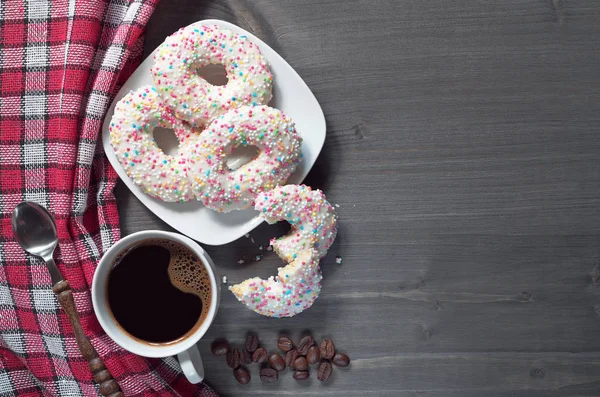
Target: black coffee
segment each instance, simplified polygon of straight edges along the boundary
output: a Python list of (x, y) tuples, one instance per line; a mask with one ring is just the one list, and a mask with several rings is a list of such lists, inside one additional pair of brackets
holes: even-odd
[(165, 240), (154, 239), (144, 241), (122, 253), (116, 260), (116, 264), (109, 275), (107, 286), (108, 304), (116, 321), (128, 333), (139, 340), (151, 343), (166, 343), (178, 340), (197, 329), (203, 321), (210, 306), (210, 280), (203, 264), (197, 256), (180, 244)]

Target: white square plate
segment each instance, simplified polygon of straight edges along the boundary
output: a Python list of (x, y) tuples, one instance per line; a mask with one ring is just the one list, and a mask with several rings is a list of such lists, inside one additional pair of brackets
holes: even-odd
[[(125, 184), (137, 197), (145, 205), (161, 219), (178, 231), (202, 243), (213, 245), (222, 245), (237, 239), (252, 230), (263, 221), (253, 209), (226, 213), (219, 213), (208, 209), (200, 202), (195, 200), (184, 203), (164, 202), (149, 196), (129, 178), (116, 157), (109, 141), (109, 126), (116, 103), (130, 91), (145, 85), (153, 85), (150, 71), (155, 51), (144, 60), (119, 91), (108, 112), (103, 125), (103, 146), (109, 161)], [(280, 109), (295, 121), (298, 133), (303, 137), (303, 158), (296, 171), (288, 180), (287, 184), (297, 184), (302, 182), (314, 164), (323, 146), (326, 133), (326, 125), (323, 112), (317, 100), (307, 85), (291, 66), (269, 46), (250, 33), (233, 24), (218, 20), (204, 20), (196, 23), (206, 25), (215, 25), (246, 36), (259, 46), (262, 53), (270, 64), (274, 80), (273, 97), (270, 106)]]

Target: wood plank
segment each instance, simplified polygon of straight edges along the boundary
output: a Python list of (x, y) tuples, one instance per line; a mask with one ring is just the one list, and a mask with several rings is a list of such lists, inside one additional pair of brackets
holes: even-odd
[[(406, 396), (428, 395), (436, 396), (570, 396), (597, 395), (598, 382), (589, 382), (590, 377), (598, 377), (600, 373), (600, 356), (596, 353), (590, 355), (586, 354), (479, 353), (417, 354), (406, 353), (400, 356), (357, 357), (348, 369), (335, 369), (329, 382), (321, 383), (312, 378), (301, 386), (286, 372), (282, 373), (281, 381), (274, 385), (266, 385), (253, 381), (248, 386), (233, 385), (222, 389), (227, 395), (316, 395), (339, 396), (347, 395)], [(219, 384), (227, 384), (231, 375), (225, 363), (219, 360), (210, 371)], [(259, 370), (253, 368), (251, 373), (254, 377)], [(468, 386), (461, 386), (468, 382)]]
[[(600, 396), (600, 161), (600, 115), (600, 3), (593, 0), (422, 1), (402, 0), (213, 1), (180, 0), (161, 2), (147, 27), (146, 54), (181, 26), (206, 18), (223, 18), (253, 32), (279, 52), (305, 79), (324, 109), (328, 126), (326, 145), (305, 183), (323, 189), (331, 201), (339, 205), (340, 233), (328, 256), (323, 261), (324, 289), (314, 308), (291, 319), (272, 320), (258, 316), (241, 306), (226, 289), (217, 319), (200, 345), (203, 349), (208, 382), (224, 395), (425, 396), (455, 397)], [(295, 382), (288, 373), (276, 386), (261, 383), (253, 366), (253, 381), (247, 387), (237, 385), (224, 361), (208, 354), (211, 339), (224, 336), (240, 346), (247, 330), (256, 331), (265, 345), (272, 349), (281, 330), (297, 336), (305, 330), (334, 339), (338, 348), (349, 353), (354, 362), (349, 370), (337, 370), (331, 383), (321, 385), (314, 376), (305, 384)], [(286, 225), (262, 225), (245, 238), (221, 247), (205, 247), (230, 285), (248, 277), (273, 275), (281, 261), (263, 250), (270, 238), (286, 233)], [(123, 234), (146, 229), (171, 229), (145, 209), (121, 183), (117, 189)], [(343, 265), (334, 264), (336, 255), (343, 257)]]

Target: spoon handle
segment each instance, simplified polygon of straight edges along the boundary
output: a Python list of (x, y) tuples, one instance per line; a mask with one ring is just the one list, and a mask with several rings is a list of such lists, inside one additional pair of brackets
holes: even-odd
[(69, 284), (65, 279), (56, 283), (52, 288), (53, 292), (57, 295), (57, 299), (64, 310), (67, 314), (74, 331), (77, 344), (82, 354), (88, 362), (89, 367), (93, 374), (94, 380), (100, 384), (100, 393), (106, 397), (122, 397), (124, 396), (117, 382), (113, 378), (108, 370), (84, 333), (76, 309), (72, 291)]

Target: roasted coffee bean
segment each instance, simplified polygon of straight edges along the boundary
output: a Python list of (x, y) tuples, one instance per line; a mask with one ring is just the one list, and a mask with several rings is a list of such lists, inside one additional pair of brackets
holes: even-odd
[(311, 346), (308, 351), (306, 356), (309, 364), (317, 364), (320, 360), (320, 352), (318, 347), (316, 346)]
[(319, 381), (324, 381), (328, 380), (331, 375), (332, 371), (332, 366), (330, 362), (324, 360), (319, 364), (317, 377)]
[(235, 378), (240, 384), (244, 384), (244, 385), (250, 382), (251, 378), (250, 372), (244, 367), (237, 367), (233, 372)]
[(281, 355), (277, 353), (272, 353), (268, 358), (268, 362), (270, 366), (274, 369), (278, 371), (282, 371), (286, 368), (286, 364), (284, 360), (281, 356)]
[(263, 363), (267, 360), (267, 351), (263, 348), (257, 348), (252, 355), (252, 361), (256, 363), (262, 364)]
[(251, 353), (245, 349), (242, 349), (241, 353), (240, 354), (240, 360), (242, 364), (246, 364), (247, 365), (252, 363), (252, 353)]
[(251, 353), (253, 353), (259, 346), (259, 340), (257, 336), (255, 335), (249, 335), (246, 339), (245, 346), (245, 350), (246, 350)]
[(304, 371), (308, 369), (308, 362), (306, 358), (302, 356), (301, 356), (295, 359), (293, 363), (293, 365), (294, 369), (300, 371)]
[(235, 369), (240, 366), (240, 354), (237, 348), (232, 350), (230, 350), (227, 354), (227, 363), (230, 368)]
[(299, 355), (298, 351), (296, 349), (292, 349), (286, 353), (285, 360), (285, 362), (287, 366), (292, 366), (295, 360)]
[(276, 370), (267, 367), (260, 370), (260, 376), (261, 380), (268, 383), (272, 383), (277, 382), (278, 378), (278, 373)]
[(226, 355), (229, 351), (230, 347), (229, 344), (226, 340), (222, 339), (218, 339), (213, 342), (211, 346), (211, 351), (214, 356), (219, 356)]
[(328, 339), (324, 339), (320, 344), (320, 353), (321, 357), (328, 360), (332, 359), (335, 354), (335, 349), (334, 345), (332, 341)]
[(346, 367), (350, 364), (350, 359), (346, 354), (342, 353), (336, 353), (333, 358), (332, 360), (333, 364), (339, 367)]
[(293, 378), (296, 380), (303, 380), (308, 379), (309, 375), (309, 372), (307, 371), (295, 371), (293, 375)]
[(293, 343), (291, 339), (285, 336), (281, 336), (278, 340), (277, 345), (280, 350), (284, 352), (287, 352), (294, 348)]
[(297, 349), (300, 355), (304, 355), (304, 357), (307, 353), (309, 348), (315, 344), (314, 339), (312, 336), (308, 335), (308, 336), (303, 337), (300, 342)]

